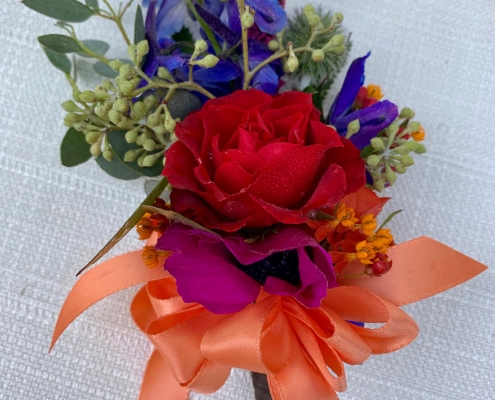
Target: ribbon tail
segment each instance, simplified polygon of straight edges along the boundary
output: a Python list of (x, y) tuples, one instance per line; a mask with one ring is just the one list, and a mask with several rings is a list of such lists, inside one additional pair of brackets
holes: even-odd
[(164, 400), (187, 400), (189, 391), (187, 388), (183, 387), (177, 382), (172, 373), (169, 365), (163, 358), (159, 352), (155, 349), (152, 354), (148, 362), (144, 376), (139, 396), (139, 400), (155, 400), (159, 399)]
[(398, 306), (404, 305), (416, 302), (447, 290), (464, 282), (474, 277), (488, 268), (486, 266), (439, 242), (427, 237), (420, 237), (395, 246), (390, 249), (387, 254), (393, 262), (393, 266), (391, 270), (382, 276), (371, 279), (367, 276), (355, 278), (338, 280), (340, 285), (361, 287), (371, 291), (380, 297)]
[(113, 258), (100, 264), (81, 276), (72, 289), (66, 299), (60, 312), (54, 331), (50, 347), (50, 351), (60, 336), (72, 321), (76, 319), (80, 314), (95, 303), (108, 296), (121, 290), (143, 283), (163, 278), (169, 276), (168, 272), (163, 270), (163, 266), (164, 258), (161, 258), (158, 266), (153, 269), (149, 269), (144, 265), (140, 251), (134, 251)]

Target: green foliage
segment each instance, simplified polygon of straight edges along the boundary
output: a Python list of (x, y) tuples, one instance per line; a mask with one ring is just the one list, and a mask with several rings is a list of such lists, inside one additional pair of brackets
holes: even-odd
[[(125, 139), (125, 131), (110, 131), (107, 135), (111, 146), (115, 153), (118, 158), (123, 162), (126, 151), (139, 149), (140, 147), (133, 143), (128, 143)], [(154, 166), (150, 167), (140, 167), (136, 161), (130, 162), (126, 162), (125, 166), (132, 169), (138, 173), (142, 176), (154, 177), (160, 175), (163, 169), (162, 157), (159, 159)]]
[(48, 35), (41, 36), (37, 38), (41, 44), (47, 48), (59, 53), (70, 53), (81, 52), (82, 50), (78, 43), (70, 37), (64, 35), (56, 34), (50, 34)]
[[(107, 51), (109, 50), (109, 46), (106, 42), (98, 40), (83, 40), (82, 43), (97, 55), (104, 56)], [(93, 57), (83, 52), (76, 53), (80, 56), (87, 58), (91, 58)]]
[[(94, 14), (93, 10), (75, 0), (22, 0), (22, 3), (33, 10), (52, 18), (67, 22), (82, 22), (87, 20)], [(91, 1), (91, 3), (95, 3), (95, 1)]]
[(395, 216), (401, 212), (402, 212), (402, 210), (399, 210), (392, 212), (384, 221), (378, 229), (379, 230), (385, 227)]
[(188, 27), (184, 26), (183, 26), (180, 31), (179, 31), (172, 35), (172, 39), (177, 42), (185, 42), (194, 43), (194, 39)]
[(142, 206), (149, 206), (153, 204), (155, 200), (164, 190), (168, 184), (168, 181), (164, 176), (152, 191), (139, 206), (125, 223), (113, 237), (84, 268), (77, 273), (77, 276), (99, 260), (109, 251), (124, 237), (134, 228), (144, 215), (146, 213)]
[(114, 157), (112, 161), (110, 162), (103, 158), (103, 155), (100, 155), (95, 159), (98, 164), (100, 168), (113, 177), (124, 180), (131, 180), (136, 179), (142, 176), (141, 174), (131, 168), (117, 157)]
[(50, 62), (58, 69), (67, 74), (70, 74), (72, 65), (69, 59), (65, 54), (59, 53), (56, 52), (43, 46), (44, 47), (42, 47), (46, 54)]
[[(345, 64), (352, 44), (350, 39), (350, 35), (340, 24), (333, 32), (320, 35), (315, 38), (311, 45), (312, 49), (321, 49), (329, 42), (332, 37), (338, 34), (342, 34), (346, 36), (344, 44), (346, 50), (343, 55), (337, 55), (326, 52), (322, 62), (313, 62), (310, 52), (303, 52), (298, 54), (299, 66), (293, 74), (299, 79), (307, 75), (311, 76), (311, 85), (319, 85), (323, 80), (327, 80), (331, 84)], [(306, 18), (301, 9), (296, 9), (292, 17), (288, 19), (288, 24), (286, 32), (284, 36), (284, 43), (292, 42), (293, 48), (304, 47), (308, 42), (311, 36), (311, 28)], [(322, 25), (326, 27), (331, 24), (333, 13), (322, 8), (322, 6), (316, 7), (316, 15), (320, 16)]]
[(91, 158), (90, 148), (90, 144), (86, 143), (85, 135), (81, 132), (78, 131), (71, 127), (67, 132), (62, 141), (60, 151), (61, 161), (64, 166), (68, 167), (72, 167), (83, 163), (87, 161)]
[(135, 18), (134, 42), (136, 44), (146, 39), (145, 34), (145, 29), (142, 10), (140, 5), (138, 5)]
[(98, 0), (85, 0), (86, 5), (89, 7), (93, 9), (98, 9), (99, 7)]
[(104, 76), (108, 78), (116, 78), (119, 74), (115, 71), (107, 64), (101, 61), (97, 61), (93, 66), (94, 71), (98, 73), (100, 75)]

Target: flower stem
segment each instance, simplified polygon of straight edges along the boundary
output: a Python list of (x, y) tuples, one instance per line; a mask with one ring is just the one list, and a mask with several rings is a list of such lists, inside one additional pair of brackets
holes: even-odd
[(100, 16), (104, 18), (110, 19), (114, 21), (118, 27), (128, 47), (132, 44), (128, 36), (122, 23), (122, 18), (127, 9), (130, 5), (132, 1), (129, 2), (119, 16), (114, 10), (113, 7), (109, 4), (108, 0), (102, 0), (109, 9), (111, 14), (111, 17), (106, 17), (101, 14), (97, 14)]
[[(242, 37), (243, 60), (244, 74), (244, 84), (243, 86), (244, 90), (248, 89), (252, 77), (249, 70), (249, 60), (248, 37), (248, 28), (243, 27), (241, 21)], [(244, 0), (237, 0), (239, 12), (240, 19), (246, 10)]]

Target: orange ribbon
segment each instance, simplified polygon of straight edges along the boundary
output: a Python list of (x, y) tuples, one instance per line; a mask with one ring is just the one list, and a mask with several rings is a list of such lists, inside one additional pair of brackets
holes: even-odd
[[(362, 277), (344, 280), (339, 287), (328, 290), (326, 297), (318, 309), (308, 309), (290, 297), (270, 295), (262, 291), (255, 303), (234, 314), (213, 314), (197, 303), (184, 303), (178, 294), (174, 279), (163, 268), (164, 258), (160, 260), (159, 268), (148, 270), (143, 264), (139, 250), (108, 260), (83, 275), (75, 285), (64, 303), (54, 331), (52, 346), (70, 323), (84, 310), (104, 297), (123, 289), (145, 282), (131, 303), (131, 313), (134, 321), (156, 347), (147, 365), (139, 399), (144, 400), (186, 400), (190, 389), (205, 393), (215, 392), (223, 385), (233, 367), (267, 374), (271, 394), (274, 400), (339, 399), (336, 393), (346, 389), (344, 363), (357, 364), (364, 362), (370, 355), (395, 351), (409, 344), (418, 334), (417, 324), (397, 306), (417, 301), (448, 289), (473, 277), (485, 270), (485, 266), (430, 238), (422, 237), (393, 247), (388, 254), (395, 264), (389, 273), (379, 278)], [(345, 321), (356, 321), (384, 324), (376, 329), (360, 327)]]

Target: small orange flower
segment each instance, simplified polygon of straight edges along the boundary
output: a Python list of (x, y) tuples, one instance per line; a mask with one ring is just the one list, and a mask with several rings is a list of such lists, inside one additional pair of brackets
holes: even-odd
[(375, 218), (374, 219), (373, 214), (367, 214), (362, 217), (361, 222), (361, 229), (364, 235), (372, 235), (377, 227), (377, 222)]
[(336, 212), (336, 220), (337, 224), (339, 223), (345, 227), (348, 228), (352, 228), (358, 220), (355, 216), (355, 211), (351, 208), (346, 208), (345, 204), (341, 203), (343, 204), (340, 204)]
[(142, 253), (142, 257), (145, 264), (147, 266), (151, 269), (156, 267), (158, 264), (158, 253), (154, 246), (145, 246), (143, 249)]
[(368, 97), (374, 99), (379, 100), (383, 98), (385, 96), (384, 95), (381, 90), (381, 87), (377, 85), (370, 84), (367, 86), (368, 96)]
[(153, 223), (149, 217), (151, 215), (146, 213), (136, 226), (137, 233), (139, 234), (139, 238), (140, 240), (144, 240), (149, 239), (152, 234), (154, 230), (153, 225)]
[(365, 240), (361, 242), (359, 242), (356, 246), (356, 258), (363, 264), (373, 264), (373, 261), (372, 261), (375, 257), (375, 252), (373, 249), (372, 245)]
[(382, 228), (384, 229), (379, 229), (376, 233), (369, 238), (369, 241), (372, 242), (375, 240), (379, 239), (383, 241), (387, 246), (389, 246), (393, 243), (394, 239), (393, 235), (390, 233), (390, 229), (388, 229)]
[(419, 130), (415, 132), (413, 132), (409, 135), (413, 138), (413, 140), (417, 142), (422, 141), (423, 141), (425, 137), (425, 131), (423, 127), (421, 125), (419, 129)]

